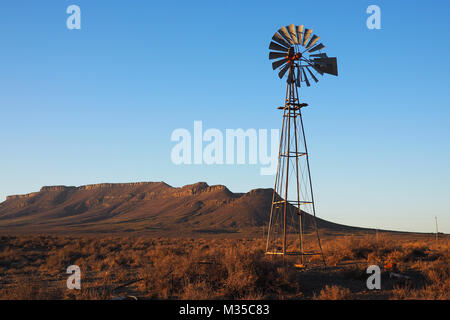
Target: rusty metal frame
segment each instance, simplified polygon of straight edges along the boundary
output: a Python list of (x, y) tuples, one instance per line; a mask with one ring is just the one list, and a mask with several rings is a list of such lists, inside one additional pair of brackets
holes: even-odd
[[(275, 179), (275, 184), (272, 201), (268, 231), (267, 230), (266, 255), (298, 256), (301, 264), (303, 265), (305, 256), (322, 255), (323, 264), (326, 265), (317, 225), (315, 207), (306, 138), (303, 123), (301, 108), (308, 106), (306, 103), (300, 103), (298, 89), (295, 84), (295, 72), (294, 75), (294, 80), (287, 84), (285, 102), (284, 107), (278, 107), (278, 109), (283, 110), (283, 118), (278, 157), (277, 172)], [(313, 218), (313, 223), (320, 251), (321, 252), (304, 252), (303, 245), (303, 226), (301, 206), (306, 204), (311, 204), (313, 212), (309, 212)], [(289, 204), (297, 205), (295, 209), (299, 219), (299, 228), (298, 233), (300, 246), (298, 251), (287, 251), (287, 212)], [(272, 225), (274, 219), (274, 215), (282, 206), (282, 225), (283, 229), (282, 240), (282, 251), (270, 250), (270, 243), (273, 230)], [(302, 201), (300, 192), (299, 161), (299, 157), (306, 157), (306, 164), (310, 196), (312, 201)], [(288, 192), (289, 190), (289, 176), (294, 174), (296, 178), (297, 200), (289, 200)], [(295, 172), (289, 172), (289, 166), (291, 157), (295, 160)], [(303, 142), (304, 151), (299, 152), (298, 148), (299, 140)], [(295, 135), (293, 140), (291, 136), (291, 129)], [(285, 198), (280, 200), (276, 198), (277, 196)], [(291, 65), (290, 69), (295, 68), (295, 65)]]

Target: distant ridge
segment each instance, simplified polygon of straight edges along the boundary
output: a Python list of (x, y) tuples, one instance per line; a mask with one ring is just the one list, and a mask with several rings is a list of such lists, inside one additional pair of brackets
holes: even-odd
[[(134, 183), (105, 183), (80, 186), (45, 186), (38, 192), (22, 195), (12, 195), (0, 204), (0, 231), (12, 233), (110, 233), (127, 232), (183, 235), (203, 233), (241, 233), (267, 225), (273, 193), (273, 189), (257, 189), (244, 193), (234, 193), (222, 185), (209, 186), (205, 181), (176, 188), (162, 182), (136, 182)], [(369, 230), (332, 223), (321, 219), (317, 219), (319, 228), (335, 231), (346, 231)], [(311, 230), (312, 224), (311, 216), (307, 215), (305, 222), (305, 230)]]

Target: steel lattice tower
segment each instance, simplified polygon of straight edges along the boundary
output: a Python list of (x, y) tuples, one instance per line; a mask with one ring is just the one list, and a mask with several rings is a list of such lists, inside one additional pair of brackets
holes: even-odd
[[(302, 114), (302, 109), (308, 105), (300, 102), (298, 89), (302, 83), (310, 86), (306, 71), (314, 81), (318, 81), (316, 75), (325, 73), (337, 75), (337, 69), (336, 58), (328, 58), (325, 53), (309, 54), (325, 47), (322, 43), (314, 46), (319, 37), (314, 35), (309, 39), (312, 29), (305, 29), (301, 26), (290, 25), (282, 28), (275, 33), (270, 44), (269, 48), (277, 51), (269, 52), (269, 59), (282, 59), (272, 63), (273, 69), (280, 68), (279, 77), (282, 78), (288, 72), (286, 93), (284, 106), (277, 108), (283, 111), (283, 116), (278, 159), (278, 163), (266, 242), (266, 254), (289, 256), (298, 256), (299, 260), (298, 266), (303, 267), (308, 257), (318, 255), (325, 265), (325, 260), (321, 246), (317, 223), (308, 152)], [(311, 241), (305, 242), (306, 231), (312, 231), (311, 235), (316, 239), (318, 248), (313, 248)], [(315, 75), (311, 69), (315, 71)]]

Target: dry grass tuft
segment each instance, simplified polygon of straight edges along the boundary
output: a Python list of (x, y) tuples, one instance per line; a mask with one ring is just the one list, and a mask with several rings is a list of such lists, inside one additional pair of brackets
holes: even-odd
[(322, 289), (318, 295), (314, 294), (313, 299), (316, 300), (348, 300), (352, 299), (352, 295), (351, 291), (347, 288), (335, 285), (329, 286), (327, 285)]

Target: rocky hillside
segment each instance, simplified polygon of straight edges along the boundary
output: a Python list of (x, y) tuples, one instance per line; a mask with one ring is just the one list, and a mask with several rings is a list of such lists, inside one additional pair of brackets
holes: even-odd
[[(4, 233), (9, 232), (29, 233), (54, 232), (67, 234), (88, 232), (95, 233), (135, 232), (179, 234), (201, 233), (243, 232), (248, 229), (260, 227), (268, 224), (273, 189), (256, 189), (244, 194), (233, 193), (224, 186), (220, 185), (210, 186), (203, 182), (176, 188), (162, 182), (138, 182), (140, 183), (99, 184), (76, 187), (64, 186), (43, 187), (39, 192), (23, 195), (10, 196), (0, 204), (0, 231)], [(357, 228), (349, 227), (318, 219), (318, 227), (333, 230), (352, 230)], [(312, 219), (305, 219), (307, 229), (312, 227)]]

